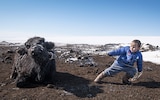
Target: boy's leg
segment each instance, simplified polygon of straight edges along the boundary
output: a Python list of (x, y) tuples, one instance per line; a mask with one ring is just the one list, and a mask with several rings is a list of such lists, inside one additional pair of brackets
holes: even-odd
[(126, 67), (124, 71), (127, 73), (123, 76), (122, 80), (123, 84), (126, 84), (131, 85), (131, 82), (128, 80), (131, 78), (133, 78), (136, 73), (136, 68), (132, 67)]
[(122, 81), (122, 83), (126, 85), (131, 85), (131, 81), (129, 81), (130, 77), (127, 73), (123, 76)]
[(101, 81), (104, 77), (109, 76), (115, 75), (116, 74), (122, 71), (123, 71), (123, 67), (119, 66), (118, 65), (115, 61), (110, 67), (106, 69), (98, 75), (94, 81), (95, 82), (97, 83)]
[(97, 83), (101, 81), (105, 76), (106, 75), (102, 72), (96, 77), (97, 78), (93, 81)]

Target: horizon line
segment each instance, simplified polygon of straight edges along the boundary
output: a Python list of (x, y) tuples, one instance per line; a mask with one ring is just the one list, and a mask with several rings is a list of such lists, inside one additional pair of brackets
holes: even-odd
[[(46, 41), (50, 41), (56, 43), (73, 44), (92, 44), (97, 45), (97, 44), (101, 45), (111, 43), (129, 43), (133, 40), (135, 39), (139, 39), (142, 43), (148, 43), (154, 45), (160, 46), (160, 36), (49, 36), (45, 35), (47, 36), (38, 36), (41, 37), (45, 38)], [(30, 38), (32, 37), (20, 37), (13, 38), (9, 37), (11, 38), (1, 38), (0, 42), (3, 41), (15, 43), (24, 43), (26, 41)], [(31, 36), (33, 37), (35, 36)]]

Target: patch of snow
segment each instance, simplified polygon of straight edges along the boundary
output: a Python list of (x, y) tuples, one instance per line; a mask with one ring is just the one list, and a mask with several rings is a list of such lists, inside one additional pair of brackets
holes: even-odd
[(143, 58), (144, 61), (148, 61), (153, 63), (160, 64), (160, 51), (158, 50), (156, 51), (154, 51), (142, 52)]

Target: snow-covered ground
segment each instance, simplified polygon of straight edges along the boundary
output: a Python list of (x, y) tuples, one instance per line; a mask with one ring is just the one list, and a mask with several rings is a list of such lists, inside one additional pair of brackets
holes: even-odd
[[(149, 47), (149, 45), (144, 44), (142, 46), (145, 50), (149, 50), (150, 51), (142, 52), (143, 57), (143, 61), (148, 61), (153, 63), (160, 64), (160, 48), (156, 50), (155, 47), (156, 49), (156, 45), (150, 45), (152, 47)], [(127, 44), (123, 43), (125, 44), (120, 44), (120, 46), (126, 46), (130, 44)], [(155, 51), (153, 51), (154, 48)]]
[[(160, 64), (160, 49), (156, 49), (158, 50), (154, 49), (154, 50), (152, 49), (157, 47), (155, 46), (156, 47), (153, 46), (150, 48), (147, 46), (142, 47), (146, 50), (150, 50), (148, 51), (142, 52), (143, 57), (143, 61), (148, 61), (153, 63)], [(119, 44), (119, 47), (118, 45), (114, 45), (110, 50), (116, 49), (120, 47), (121, 46), (126, 46), (130, 44), (125, 43), (127, 44), (123, 43), (123, 44)], [(101, 51), (97, 53), (100, 55), (104, 55), (109, 51)]]
[[(152, 51), (142, 52), (143, 57), (143, 61), (148, 61), (156, 64), (160, 64), (160, 50), (156, 50), (158, 51)], [(98, 54), (103, 55), (104, 55), (108, 52), (104, 52), (104, 51)]]
[(158, 51), (152, 51), (142, 52), (143, 58), (144, 61), (148, 61), (153, 63), (160, 64), (160, 50), (156, 50)]

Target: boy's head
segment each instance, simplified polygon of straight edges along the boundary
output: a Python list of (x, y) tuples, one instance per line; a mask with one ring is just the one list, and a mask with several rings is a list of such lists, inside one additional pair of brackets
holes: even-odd
[(130, 48), (131, 52), (136, 52), (140, 50), (141, 44), (140, 40), (133, 40), (130, 45)]

